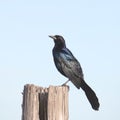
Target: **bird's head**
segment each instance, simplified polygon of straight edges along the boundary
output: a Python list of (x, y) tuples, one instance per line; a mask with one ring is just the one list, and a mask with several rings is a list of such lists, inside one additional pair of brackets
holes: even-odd
[(63, 37), (59, 35), (54, 35), (56, 36), (49, 35), (49, 37), (53, 39), (56, 47), (61, 48), (66, 47), (65, 41)]

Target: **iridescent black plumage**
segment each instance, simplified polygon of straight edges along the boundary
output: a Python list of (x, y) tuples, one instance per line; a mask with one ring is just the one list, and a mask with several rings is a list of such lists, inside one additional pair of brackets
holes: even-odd
[(75, 58), (69, 49), (67, 48), (66, 47), (65, 41), (63, 37), (58, 35), (54, 35), (56, 36), (48, 36), (50, 37), (54, 40), (55, 44), (55, 45), (53, 49), (53, 56), (56, 67), (60, 73), (66, 77), (79, 89), (80, 89), (80, 87), (83, 89), (91, 105), (94, 110), (98, 110), (99, 108), (99, 102), (97, 97), (94, 91), (88, 86), (84, 80), (84, 78), (81, 66), (80, 65), (76, 58)]

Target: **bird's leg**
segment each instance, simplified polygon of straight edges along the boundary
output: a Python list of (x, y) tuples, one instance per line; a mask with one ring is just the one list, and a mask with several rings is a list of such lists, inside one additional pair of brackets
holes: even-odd
[(70, 81), (69, 79), (63, 84), (61, 85), (64, 86)]

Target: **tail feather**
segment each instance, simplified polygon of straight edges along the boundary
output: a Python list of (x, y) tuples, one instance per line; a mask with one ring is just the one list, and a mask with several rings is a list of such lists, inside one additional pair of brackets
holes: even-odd
[(98, 110), (100, 105), (97, 97), (94, 91), (86, 84), (84, 80), (82, 80), (81, 83), (81, 87), (84, 91), (91, 105), (94, 110)]
[(70, 79), (73, 84), (74, 84), (79, 90), (81, 86), (81, 80), (79, 79)]

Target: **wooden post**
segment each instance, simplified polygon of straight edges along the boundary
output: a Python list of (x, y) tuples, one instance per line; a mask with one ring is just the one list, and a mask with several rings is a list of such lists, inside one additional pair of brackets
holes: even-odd
[(68, 95), (69, 87), (67, 86), (50, 86), (49, 88), (45, 88), (33, 85), (28, 84), (24, 86), (23, 96), (22, 113), (22, 120), (68, 120)]

